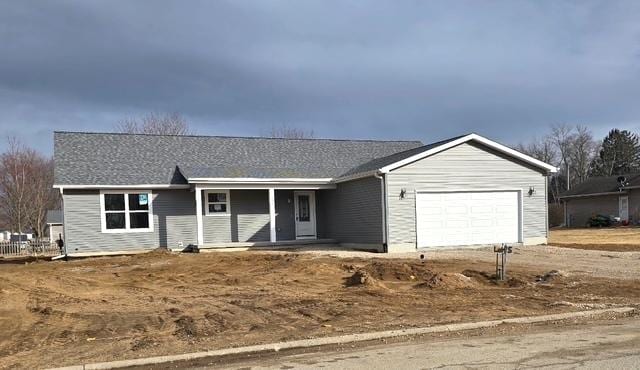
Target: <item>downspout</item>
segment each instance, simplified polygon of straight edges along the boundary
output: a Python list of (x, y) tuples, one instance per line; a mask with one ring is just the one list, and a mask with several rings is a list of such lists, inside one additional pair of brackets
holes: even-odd
[(382, 211), (381, 209), (382, 221), (382, 233), (383, 249), (383, 253), (388, 253), (388, 246), (387, 213), (386, 184), (384, 176), (379, 172), (374, 173), (374, 177), (381, 180), (381, 203)]

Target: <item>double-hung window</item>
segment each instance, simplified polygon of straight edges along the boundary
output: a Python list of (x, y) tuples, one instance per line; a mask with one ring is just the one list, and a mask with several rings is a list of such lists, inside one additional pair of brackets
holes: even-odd
[(205, 192), (206, 196), (206, 205), (205, 214), (209, 216), (218, 215), (230, 215), (229, 190), (209, 190)]
[(138, 232), (153, 231), (152, 200), (152, 195), (150, 191), (142, 191), (120, 192), (105, 191), (100, 194), (101, 202), (102, 232)]

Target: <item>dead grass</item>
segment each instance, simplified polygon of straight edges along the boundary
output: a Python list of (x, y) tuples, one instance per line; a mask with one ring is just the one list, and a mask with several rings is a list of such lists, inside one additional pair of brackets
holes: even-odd
[(550, 231), (549, 244), (551, 245), (576, 249), (597, 250), (622, 252), (629, 251), (640, 251), (640, 228), (636, 227), (621, 227), (617, 228), (596, 228), (574, 229), (559, 229)]
[(179, 353), (286, 340), (455, 322), (571, 311), (586, 307), (632, 304), (640, 301), (640, 282), (633, 280), (556, 276), (550, 280), (542, 277), (549, 271), (527, 267), (513, 267), (508, 283), (498, 284), (492, 281), (493, 264), (474, 260), (444, 260), (340, 258), (303, 254), (239, 252), (190, 255), (158, 254), (97, 258), (65, 262), (38, 262), (25, 265), (0, 264), (0, 367), (36, 368)]

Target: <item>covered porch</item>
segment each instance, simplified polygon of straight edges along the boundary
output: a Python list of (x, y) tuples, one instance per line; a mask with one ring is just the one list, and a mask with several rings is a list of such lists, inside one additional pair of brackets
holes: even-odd
[(197, 244), (202, 248), (247, 247), (266, 247), (280, 245), (319, 244), (334, 244), (335, 240), (328, 236), (324, 225), (327, 209), (322, 200), (327, 192), (334, 192), (335, 184), (284, 184), (196, 183), (194, 187), (196, 210)]

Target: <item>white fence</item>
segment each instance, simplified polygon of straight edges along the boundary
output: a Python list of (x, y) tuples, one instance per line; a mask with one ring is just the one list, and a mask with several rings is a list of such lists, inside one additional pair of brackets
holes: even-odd
[(22, 242), (14, 241), (16, 242), (4, 241), (0, 242), (0, 257), (36, 256), (55, 256), (60, 254), (60, 249), (56, 243), (48, 240), (31, 240)]

